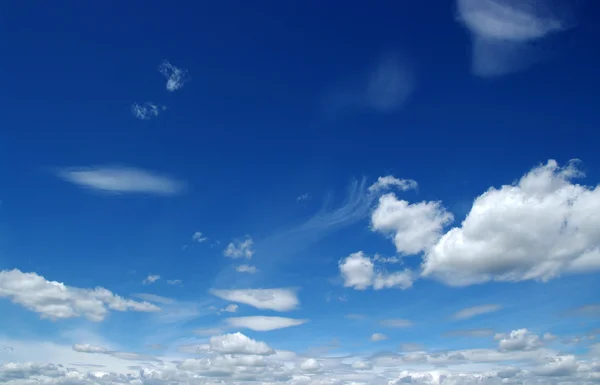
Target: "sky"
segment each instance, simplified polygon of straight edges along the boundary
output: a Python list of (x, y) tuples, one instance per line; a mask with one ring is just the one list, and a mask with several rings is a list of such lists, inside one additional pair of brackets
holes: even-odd
[(596, 22), (600, 9), (594, 1), (540, 0), (323, 1), (100, 2), (2, 2), (0, 12), (0, 383), (22, 384), (204, 384), (345, 385), (595, 384), (600, 382), (600, 163), (597, 104), (600, 28)]

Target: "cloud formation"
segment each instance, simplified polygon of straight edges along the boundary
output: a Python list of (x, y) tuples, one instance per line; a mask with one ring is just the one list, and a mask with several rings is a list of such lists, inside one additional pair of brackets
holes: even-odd
[(56, 281), (49, 281), (35, 273), (26, 273), (15, 269), (0, 271), (0, 297), (8, 298), (9, 300), (41, 315), (42, 318), (57, 319), (84, 317), (95, 322), (102, 321), (108, 314), (110, 310), (118, 311), (155, 312), (160, 310), (160, 308), (148, 302), (139, 302), (123, 298), (102, 287), (97, 287), (93, 289), (87, 289), (72, 287)]
[(388, 272), (381, 268), (376, 268), (372, 259), (367, 256), (360, 250), (339, 261), (338, 266), (343, 282), (344, 287), (351, 287), (357, 290), (365, 290), (370, 287), (376, 290), (387, 288), (395, 288), (406, 289), (412, 286), (414, 279), (414, 275), (411, 271), (407, 269), (397, 272)]
[(401, 191), (407, 191), (413, 189), (417, 189), (418, 185), (416, 181), (409, 179), (400, 179), (390, 175), (382, 177), (379, 177), (377, 181), (370, 186), (369, 185), (368, 191), (372, 193), (375, 192), (385, 191), (395, 187)]
[(159, 67), (159, 72), (167, 79), (166, 85), (166, 89), (171, 92), (181, 89), (187, 81), (189, 81), (188, 71), (184, 69), (179, 68), (171, 64), (168, 60), (164, 60)]
[(280, 288), (278, 289), (241, 289), (225, 290), (211, 289), (211, 294), (227, 301), (235, 302), (245, 304), (262, 310), (287, 311), (295, 309), (299, 303), (295, 290)]
[(153, 118), (159, 116), (160, 112), (166, 110), (166, 106), (160, 106), (151, 102), (145, 102), (141, 104), (137, 103), (133, 103), (131, 106), (131, 111), (134, 116), (138, 119), (143, 120), (149, 120)]
[(91, 189), (115, 193), (141, 193), (159, 195), (174, 195), (182, 192), (185, 187), (185, 183), (162, 175), (140, 169), (128, 167), (89, 167), (87, 168), (71, 168), (63, 169), (58, 172), (59, 177), (69, 182)]
[(251, 259), (254, 254), (254, 250), (253, 249), (254, 243), (252, 238), (249, 237), (242, 241), (234, 241), (228, 244), (227, 248), (223, 251), (224, 256), (234, 259), (244, 258)]
[(245, 328), (257, 331), (268, 331), (291, 327), (294, 326), (299, 326), (309, 321), (305, 319), (297, 319), (281, 317), (265, 316), (249, 316), (247, 317), (240, 317), (228, 318), (225, 320), (228, 326), (239, 328)]
[(254, 274), (258, 272), (258, 270), (255, 266), (244, 264), (236, 266), (236, 271), (238, 272), (252, 274)]
[(481, 305), (462, 309), (457, 312), (453, 314), (452, 318), (459, 320), (462, 320), (472, 318), (476, 316), (490, 313), (498, 311), (503, 307), (496, 304), (484, 304), (486, 305)]
[(540, 59), (539, 54), (530, 43), (560, 32), (573, 26), (566, 18), (551, 8), (552, 4), (548, 1), (542, 0), (521, 1), (509, 0), (457, 0), (458, 20), (471, 32), (473, 41), (472, 64), (472, 70), (475, 75), (485, 77), (497, 76), (525, 69)]

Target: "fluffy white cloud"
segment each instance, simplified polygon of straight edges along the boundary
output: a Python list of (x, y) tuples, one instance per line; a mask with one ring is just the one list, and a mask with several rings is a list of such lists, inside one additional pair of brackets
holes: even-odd
[(267, 316), (249, 316), (247, 317), (238, 317), (226, 319), (226, 322), (229, 326), (239, 328), (247, 328), (256, 331), (268, 331), (301, 325), (309, 321), (305, 319), (297, 319), (281, 317)]
[(154, 283), (158, 280), (160, 279), (160, 275), (155, 275), (149, 274), (146, 279), (143, 280), (143, 283), (146, 284), (150, 284)]
[(210, 349), (215, 352), (225, 354), (238, 354), (261, 355), (270, 355), (274, 354), (274, 350), (265, 343), (261, 341), (254, 340), (238, 332), (233, 334), (227, 334), (219, 336), (214, 336), (210, 338)]
[(423, 202), (412, 204), (404, 200), (400, 200), (392, 193), (380, 196), (379, 202), (371, 217), (371, 223), (373, 230), (392, 236), (397, 250), (401, 254), (412, 255), (426, 250), (440, 238), (443, 228), (453, 220), (453, 216), (444, 209), (440, 202)]
[(423, 265), (423, 275), (436, 277), (451, 285), (466, 285), (494, 280), (499, 281), (549, 280), (563, 273), (582, 273), (600, 270), (600, 189), (572, 183), (574, 178), (583, 176), (575, 160), (560, 168), (556, 161), (550, 160), (544, 165), (536, 167), (522, 177), (517, 183), (496, 188), (491, 188), (475, 200), (469, 214), (460, 227), (450, 229), (426, 254)]
[(497, 76), (524, 69), (538, 60), (537, 55), (529, 43), (566, 29), (572, 25), (563, 16), (550, 11), (549, 1), (537, 0), (533, 4), (524, 1), (502, 0), (457, 0), (458, 19), (473, 34), (472, 71), (479, 76)]
[(263, 310), (286, 311), (293, 310), (298, 306), (299, 302), (295, 291), (288, 289), (278, 288), (280, 289), (243, 289), (225, 290), (211, 289), (211, 293), (216, 296), (227, 301), (235, 302), (245, 304)]
[(221, 312), (236, 313), (238, 309), (238, 305), (234, 304), (230, 304), (225, 307), (226, 308), (221, 309)]
[(411, 287), (414, 280), (414, 274), (408, 269), (398, 272), (388, 272), (383, 269), (376, 270), (375, 265), (372, 260), (361, 251), (358, 251), (339, 261), (339, 268), (345, 287), (351, 287), (358, 290), (365, 290), (371, 286), (376, 290), (395, 287), (405, 289)]
[(481, 305), (462, 309), (457, 312), (453, 314), (452, 318), (459, 320), (468, 319), (476, 316), (490, 313), (498, 311), (503, 307), (496, 304), (484, 304), (486, 305)]
[(253, 246), (253, 242), (252, 238), (247, 238), (243, 241), (236, 241), (229, 243), (223, 253), (225, 256), (233, 259), (244, 258), (248, 259), (252, 258), (254, 253)]
[(311, 372), (315, 372), (319, 371), (323, 369), (323, 365), (320, 364), (316, 359), (312, 358), (309, 358), (305, 360), (300, 364), (300, 368), (304, 371)]
[(70, 168), (59, 171), (58, 176), (67, 181), (81, 186), (93, 189), (116, 193), (143, 193), (161, 195), (172, 195), (177, 194), (183, 191), (185, 187), (184, 183), (165, 176), (160, 175), (147, 171), (135, 168), (121, 167), (101, 167), (91, 168)]
[(189, 80), (189, 78), (187, 70), (179, 68), (173, 65), (169, 62), (164, 60), (159, 67), (159, 72), (167, 79), (166, 88), (167, 90), (172, 92), (181, 89), (185, 83)]
[(377, 181), (368, 188), (368, 192), (377, 192), (387, 190), (394, 187), (402, 191), (406, 191), (412, 189), (417, 189), (418, 185), (416, 181), (409, 179), (403, 179), (395, 178), (394, 176), (388, 175), (389, 176), (379, 177)]
[(372, 341), (378, 341), (387, 340), (388, 338), (385, 334), (379, 333), (373, 333), (370, 339)]
[(258, 270), (255, 266), (244, 264), (243, 264), (236, 267), (236, 271), (239, 272), (243, 273), (254, 274), (258, 272)]
[(49, 281), (35, 273), (24, 273), (17, 269), (0, 271), (0, 297), (8, 298), (13, 302), (39, 314), (44, 318), (57, 319), (78, 317), (82, 316), (92, 321), (102, 321), (107, 315), (109, 310), (122, 311), (155, 312), (160, 310), (160, 308), (148, 302), (139, 302), (122, 298), (104, 288), (86, 289), (71, 287), (57, 281)]
[(166, 108), (166, 106), (160, 106), (151, 102), (146, 102), (141, 104), (137, 103), (133, 103), (131, 107), (131, 111), (134, 116), (138, 119), (143, 120), (149, 120), (159, 115), (160, 111), (164, 111)]
[(512, 330), (509, 334), (497, 334), (494, 339), (499, 340), (499, 350), (506, 351), (536, 350), (543, 346), (543, 343), (539, 336), (533, 334), (527, 329)]

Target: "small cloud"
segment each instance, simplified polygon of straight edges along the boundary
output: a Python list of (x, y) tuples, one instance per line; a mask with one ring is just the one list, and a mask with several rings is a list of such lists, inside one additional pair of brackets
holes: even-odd
[(385, 257), (378, 254), (374, 254), (373, 261), (386, 264), (395, 264), (400, 263), (402, 262), (402, 258), (396, 256), (390, 257)]
[(224, 256), (234, 259), (242, 258), (251, 259), (254, 253), (253, 246), (253, 242), (252, 238), (248, 237), (243, 241), (236, 241), (229, 243), (225, 250), (223, 251)]
[(254, 274), (258, 272), (258, 270), (255, 266), (244, 264), (243, 264), (236, 267), (236, 271), (239, 272), (243, 273)]
[(234, 302), (245, 304), (263, 310), (288, 311), (297, 308), (299, 301), (294, 290), (281, 288), (279, 289), (245, 289), (223, 290), (211, 289), (210, 293), (224, 300)]
[(585, 317), (600, 318), (600, 304), (589, 304), (581, 306), (573, 308), (561, 313), (566, 316), (579, 317)]
[(234, 304), (229, 304), (224, 308), (220, 309), (219, 313), (220, 312), (224, 312), (233, 313), (237, 312), (238, 308), (239, 308), (238, 305)]
[(389, 273), (383, 269), (376, 269), (375, 265), (372, 260), (361, 251), (358, 251), (339, 261), (338, 266), (343, 282), (344, 287), (351, 287), (357, 290), (365, 290), (371, 287), (376, 290), (380, 290), (386, 288), (399, 288), (403, 290), (411, 288), (415, 278), (413, 272), (407, 269), (401, 271)]
[(167, 79), (166, 88), (167, 90), (172, 92), (181, 89), (183, 86), (189, 79), (187, 70), (176, 67), (166, 60), (159, 66), (159, 72)]
[(176, 301), (170, 298), (165, 297), (153, 294), (143, 293), (137, 293), (132, 295), (135, 297), (146, 301), (154, 303), (158, 303), (166, 305), (174, 304)]
[(462, 320), (472, 318), (477, 316), (494, 312), (498, 311), (502, 309), (502, 305), (492, 304), (487, 304), (485, 305), (481, 305), (462, 309), (452, 315), (452, 318), (456, 320)]
[(154, 283), (158, 280), (160, 279), (160, 275), (147, 275), (149, 276), (145, 279), (143, 281), (144, 284), (150, 284)]
[(379, 333), (374, 333), (370, 338), (371, 341), (375, 342), (380, 341), (387, 340), (388, 338), (385, 334)]
[(399, 179), (389, 175), (384, 177), (379, 177), (377, 181), (368, 188), (368, 192), (378, 192), (390, 190), (390, 189), (395, 187), (401, 191), (407, 191), (413, 189), (417, 189), (418, 185), (416, 181), (409, 179)]
[(192, 240), (195, 242), (201, 243), (207, 241), (208, 239), (208, 238), (204, 236), (202, 232), (195, 232), (192, 237)]
[(159, 195), (174, 195), (183, 191), (185, 187), (185, 183), (148, 171), (140, 169), (127, 167), (89, 167), (87, 168), (68, 168), (60, 170), (57, 175), (64, 180), (87, 188), (109, 192), (118, 193), (143, 193)]
[(308, 200), (309, 198), (309, 194), (307, 193), (305, 193), (297, 197), (297, 201), (299, 202)]
[(229, 326), (237, 328), (247, 328), (256, 331), (269, 331), (301, 325), (309, 321), (305, 319), (298, 319), (270, 316), (250, 316), (246, 317), (238, 317), (226, 319), (226, 322)]
[(183, 281), (180, 279), (176, 279), (172, 280), (167, 280), (167, 284), (172, 285), (178, 285), (182, 284)]
[(166, 110), (166, 106), (160, 106), (155, 104), (151, 102), (146, 102), (141, 104), (137, 103), (133, 103), (131, 107), (131, 111), (134, 116), (138, 119), (143, 120), (149, 120), (153, 118), (158, 116), (160, 112)]

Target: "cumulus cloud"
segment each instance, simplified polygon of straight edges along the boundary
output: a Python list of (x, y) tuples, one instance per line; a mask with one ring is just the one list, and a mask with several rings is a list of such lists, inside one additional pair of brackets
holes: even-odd
[(472, 67), (474, 74), (485, 77), (502, 75), (524, 69), (539, 60), (538, 56), (531, 43), (560, 32), (572, 26), (568, 20), (556, 10), (551, 10), (551, 2), (543, 0), (524, 1), (506, 0), (457, 0), (458, 20), (471, 32), (473, 40)]
[(246, 317), (238, 317), (226, 319), (226, 322), (229, 326), (237, 328), (247, 328), (256, 331), (268, 331), (301, 325), (309, 321), (305, 319), (298, 319), (270, 316), (250, 316)]
[(229, 304), (224, 308), (220, 309), (220, 312), (224, 312), (233, 313), (237, 312), (238, 308), (238, 305), (234, 304)]
[(91, 167), (87, 168), (71, 168), (63, 169), (58, 172), (59, 177), (69, 182), (91, 189), (115, 193), (142, 193), (160, 195), (174, 195), (182, 192), (185, 187), (185, 183), (152, 172), (130, 167)]
[(379, 333), (375, 333), (371, 335), (370, 340), (375, 342), (380, 341), (387, 340), (388, 338), (385, 334)]
[(504, 351), (509, 351), (536, 350), (543, 346), (543, 341), (539, 336), (532, 333), (526, 329), (513, 330), (508, 334), (501, 333), (496, 335), (495, 339), (499, 341), (499, 350)]
[(247, 354), (252, 355), (271, 355), (275, 353), (273, 349), (263, 342), (254, 340), (238, 332), (239, 333), (227, 334), (219, 336), (214, 336), (210, 338), (210, 348), (212, 351), (224, 354), (238, 354), (243, 355)]
[(148, 302), (139, 302), (123, 298), (102, 287), (97, 287), (93, 289), (87, 289), (72, 287), (56, 281), (49, 281), (35, 273), (24, 273), (17, 269), (0, 271), (0, 297), (8, 298), (14, 303), (40, 314), (42, 318), (59, 319), (84, 317), (92, 321), (102, 321), (108, 314), (110, 310), (119, 311), (156, 312), (161, 308)]
[(476, 316), (490, 313), (498, 311), (503, 307), (496, 304), (484, 304), (486, 305), (481, 305), (462, 309), (452, 315), (452, 318), (459, 320), (462, 320), (472, 318)]
[(414, 275), (411, 271), (407, 269), (397, 272), (388, 272), (381, 268), (377, 269), (372, 259), (368, 257), (361, 250), (339, 261), (338, 265), (345, 287), (351, 287), (357, 290), (365, 290), (371, 286), (376, 290), (387, 288), (397, 288), (406, 289), (412, 286), (414, 279)]
[(159, 67), (159, 72), (167, 79), (166, 88), (167, 90), (172, 92), (181, 89), (187, 81), (189, 81), (188, 71), (184, 69), (179, 68), (173, 65), (168, 61), (163, 61)]
[(304, 371), (311, 372), (317, 372), (323, 369), (323, 365), (320, 364), (316, 359), (312, 358), (309, 358), (305, 360), (300, 364), (300, 368)]
[(227, 301), (235, 302), (245, 304), (263, 310), (286, 311), (295, 309), (299, 303), (295, 290), (279, 288), (280, 289), (241, 289), (225, 290), (211, 289), (211, 293), (216, 296)]
[(379, 202), (371, 217), (372, 229), (392, 237), (398, 253), (408, 255), (417, 254), (429, 248), (441, 237), (443, 228), (453, 220), (453, 216), (438, 202), (423, 202), (411, 204), (407, 201), (398, 199), (393, 193), (380, 196)]
[(550, 160), (545, 164), (534, 168), (514, 184), (490, 189), (476, 199), (468, 215), (461, 225), (450, 230), (426, 253), (423, 264), (423, 276), (432, 276), (452, 285), (465, 285), (492, 281), (516, 281), (535, 280), (546, 281), (565, 273), (582, 273), (600, 270), (600, 189), (573, 183), (573, 179), (584, 176), (575, 160), (561, 168), (556, 161)]
[(145, 102), (140, 104), (138, 103), (133, 103), (131, 106), (131, 111), (134, 116), (138, 119), (143, 120), (149, 120), (159, 115), (161, 110), (162, 112), (167, 108), (164, 106), (160, 106), (151, 102)]
[(254, 274), (258, 272), (258, 270), (255, 266), (244, 264), (243, 264), (236, 267), (236, 271), (239, 272), (243, 273)]
[(392, 188), (396, 188), (402, 191), (406, 191), (411, 189), (415, 189), (419, 186), (416, 181), (409, 179), (399, 179), (393, 176), (389, 175), (383, 177), (379, 177), (377, 181), (368, 188), (368, 192), (377, 192), (384, 191), (388, 190)]
[(229, 243), (225, 250), (223, 251), (224, 256), (234, 259), (242, 258), (251, 259), (254, 254), (253, 246), (254, 244), (252, 238), (247, 238), (242, 241), (236, 241)]

